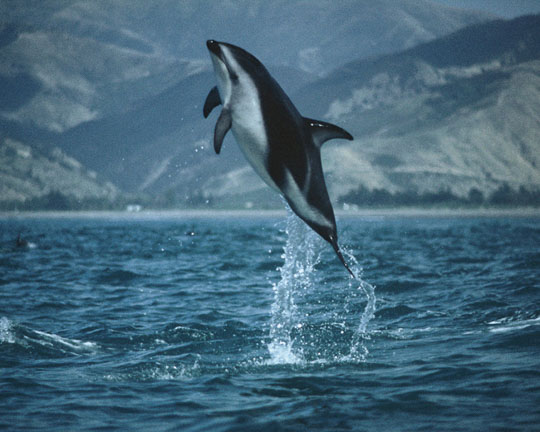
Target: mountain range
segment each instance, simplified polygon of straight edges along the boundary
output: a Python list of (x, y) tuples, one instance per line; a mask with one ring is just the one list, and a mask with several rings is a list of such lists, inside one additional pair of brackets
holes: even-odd
[[(212, 2), (163, 0), (158, 2), (49, 0), (44, 2), (3, 2), (0, 6), (0, 145), (29, 149), (31, 154), (61, 155), (72, 160), (71, 184), (40, 180), (41, 188), (29, 188), (28, 169), (10, 172), (10, 178), (20, 176), (19, 181), (7, 180), (5, 170), (0, 170), (3, 199), (27, 201), (54, 191), (84, 199), (113, 200), (126, 193), (160, 204), (190, 206), (208, 202), (219, 206), (280, 205), (245, 162), (232, 138), (227, 136), (222, 153), (216, 157), (210, 145), (217, 113), (204, 121), (201, 106), (210, 88), (215, 84), (204, 42), (208, 37), (240, 44), (264, 62), (304, 115), (334, 122), (350, 131), (356, 138), (352, 143), (330, 142), (323, 147), (323, 162), (332, 198), (343, 202), (359, 189), (423, 193), (447, 190), (460, 197), (476, 190), (487, 195), (503, 185), (536, 189), (540, 184), (538, 167), (539, 109), (539, 17), (533, 16), (503, 22), (485, 14), (448, 8), (426, 0), (382, 1), (256, 1)], [(0, 163), (10, 163), (6, 155), (21, 155), (14, 150), (0, 152)], [(36, 156), (34, 173), (42, 170), (43, 159)]]
[(356, 138), (355, 142), (336, 145), (327, 151), (327, 168), (335, 179), (335, 194), (342, 194), (358, 185), (371, 189), (384, 189), (391, 192), (414, 191), (421, 193), (448, 190), (457, 196), (466, 196), (473, 189), (489, 194), (505, 184), (516, 190), (520, 188), (539, 189), (540, 182), (540, 16), (525, 16), (509, 21), (495, 21), (473, 26), (397, 54), (380, 57), (376, 59), (355, 61), (302, 89), (297, 96), (300, 105), (312, 108), (314, 114), (347, 127)]

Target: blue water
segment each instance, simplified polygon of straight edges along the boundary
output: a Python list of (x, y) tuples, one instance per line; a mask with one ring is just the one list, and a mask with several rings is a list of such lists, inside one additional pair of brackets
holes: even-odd
[[(125, 218), (0, 218), (0, 429), (12, 431), (382, 431), (531, 431), (540, 429), (540, 218), (342, 217), (339, 221), (341, 241), (361, 281), (351, 280), (329, 246), (291, 217), (216, 217)], [(21, 248), (14, 243), (19, 232), (29, 243)]]

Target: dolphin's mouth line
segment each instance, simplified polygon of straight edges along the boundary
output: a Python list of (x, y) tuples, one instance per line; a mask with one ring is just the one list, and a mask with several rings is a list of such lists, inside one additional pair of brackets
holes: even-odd
[(220, 42), (213, 40), (207, 40), (207, 46), (210, 53), (224, 65), (226, 69), (230, 79), (232, 82), (236, 82), (239, 79), (235, 72), (231, 70), (230, 66), (226, 60), (224, 53), (221, 47)]

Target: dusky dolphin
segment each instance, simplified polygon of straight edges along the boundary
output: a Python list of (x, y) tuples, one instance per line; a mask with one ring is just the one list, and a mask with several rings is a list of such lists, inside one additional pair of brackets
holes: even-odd
[(287, 95), (258, 59), (240, 47), (227, 43), (208, 40), (207, 44), (217, 81), (217, 86), (211, 89), (204, 104), (203, 112), (205, 119), (215, 107), (221, 104), (223, 107), (215, 126), (214, 137), (214, 150), (219, 155), (225, 135), (231, 129), (241, 150), (258, 175), (272, 188), (281, 193), (294, 212), (333, 247), (339, 259), (351, 275), (355, 277), (340, 251), (334, 213), (327, 190), (322, 169), (320, 149), (324, 142), (337, 138), (352, 140), (352, 136), (342, 128), (329, 123), (302, 117)]

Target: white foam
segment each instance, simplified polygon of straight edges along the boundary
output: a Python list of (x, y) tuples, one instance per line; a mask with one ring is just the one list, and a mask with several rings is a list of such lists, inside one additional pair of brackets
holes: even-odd
[(12, 344), (15, 343), (15, 338), (12, 332), (12, 323), (9, 319), (5, 317), (1, 317), (0, 320), (0, 343), (8, 343)]
[(304, 360), (300, 354), (293, 352), (293, 345), (292, 340), (286, 342), (286, 341), (273, 340), (268, 344), (268, 348), (270, 355), (270, 359), (265, 363), (268, 365), (298, 364), (303, 364)]
[(52, 346), (59, 345), (66, 347), (76, 352), (95, 351), (99, 347), (97, 343), (89, 341), (82, 341), (75, 339), (70, 339), (64, 338), (58, 335), (44, 332), (43, 331), (33, 330), (33, 333), (41, 337), (37, 339), (32, 340), (42, 345)]
[(493, 333), (503, 333), (525, 329), (532, 326), (540, 325), (540, 317), (529, 319), (512, 321), (512, 318), (504, 318), (496, 320), (486, 323), (493, 327), (488, 330)]

